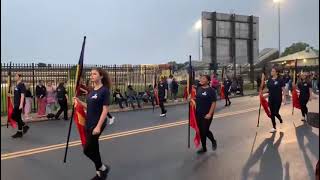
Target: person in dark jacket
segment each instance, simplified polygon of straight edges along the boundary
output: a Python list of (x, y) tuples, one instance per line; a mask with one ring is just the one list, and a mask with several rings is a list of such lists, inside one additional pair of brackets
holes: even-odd
[(173, 78), (171, 86), (171, 90), (173, 97), (174, 101), (177, 101), (177, 97), (178, 89), (179, 86), (178, 83), (175, 78)]
[(68, 99), (67, 92), (64, 86), (64, 82), (60, 82), (56, 90), (57, 98), (58, 102), (60, 106), (60, 108), (56, 114), (55, 117), (55, 119), (59, 119), (59, 117), (63, 111), (64, 113), (64, 120), (68, 120)]
[(46, 93), (47, 91), (45, 86), (42, 80), (40, 80), (38, 85), (36, 87), (36, 94), (38, 106), (38, 112), (37, 114), (39, 118), (46, 116)]
[(224, 88), (225, 102), (226, 100), (225, 106), (230, 106), (231, 104), (231, 102), (229, 98), (229, 93), (230, 95), (232, 81), (230, 79), (228, 75), (226, 79), (225, 78), (223, 85), (224, 83)]
[(158, 85), (158, 93), (159, 101), (159, 105), (161, 109), (161, 112), (160, 117), (165, 117), (167, 112), (166, 108), (165, 110), (164, 102), (166, 101), (168, 93), (168, 85), (167, 85), (165, 77), (162, 76), (161, 79), (160, 83)]
[(297, 86), (300, 92), (299, 98), (299, 102), (301, 107), (302, 119), (302, 121), (306, 121), (307, 116), (308, 112), (307, 104), (309, 100), (310, 101), (311, 101), (312, 89), (312, 85), (308, 78), (307, 78), (305, 73), (302, 73), (300, 77), (301, 79), (298, 84)]
[(113, 98), (114, 97), (116, 102), (118, 103), (120, 108), (122, 109), (124, 108), (122, 104), (122, 102), (125, 102), (126, 106), (127, 107), (128, 107), (128, 103), (126, 98), (124, 98), (120, 91), (121, 90), (117, 88), (113, 94)]

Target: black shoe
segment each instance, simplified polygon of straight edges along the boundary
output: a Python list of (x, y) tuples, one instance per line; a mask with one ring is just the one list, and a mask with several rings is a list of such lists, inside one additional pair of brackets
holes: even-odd
[(22, 132), (18, 132), (11, 137), (13, 138), (21, 138), (23, 136)]
[(229, 102), (228, 106), (232, 105), (231, 104), (231, 102)]
[(229, 105), (225, 104), (225, 107)]
[(205, 154), (203, 153), (207, 152), (207, 150), (202, 148), (196, 152), (198, 153), (196, 154)]
[(217, 148), (217, 143), (215, 139), (212, 144), (212, 149), (214, 152)]
[(27, 133), (28, 129), (29, 131), (29, 126), (25, 125), (24, 127), (23, 125), (23, 134)]
[(100, 171), (100, 176), (101, 174), (100, 178), (104, 180), (107, 178), (108, 174), (110, 171), (110, 167), (108, 165), (104, 165), (106, 166), (106, 170), (104, 171)]

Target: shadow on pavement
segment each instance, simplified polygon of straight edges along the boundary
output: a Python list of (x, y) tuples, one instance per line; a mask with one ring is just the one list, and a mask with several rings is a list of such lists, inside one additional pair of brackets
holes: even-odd
[[(319, 150), (319, 136), (313, 132), (312, 131), (312, 127), (305, 122), (303, 124), (297, 127), (295, 127), (297, 140), (300, 148), (303, 154), (306, 166), (310, 179), (315, 179), (315, 172), (314, 170), (315, 164), (312, 164), (311, 160), (307, 153), (307, 149), (308, 150), (318, 159), (319, 159), (318, 148)], [(305, 143), (305, 139), (307, 139), (307, 143)]]
[[(274, 144), (276, 132), (275, 134), (274, 132), (271, 137), (264, 140), (252, 155), (251, 155), (243, 168), (242, 173), (242, 180), (254, 179), (259, 180), (282, 180), (283, 178), (283, 170), (281, 158), (278, 149), (283, 138), (284, 134), (283, 132), (280, 132), (280, 137)], [(259, 171), (254, 173), (250, 173), (249, 171), (260, 159), (260, 164)], [(289, 174), (289, 163), (287, 162), (285, 166), (285, 176), (287, 176), (283, 179), (289, 180), (290, 179)]]

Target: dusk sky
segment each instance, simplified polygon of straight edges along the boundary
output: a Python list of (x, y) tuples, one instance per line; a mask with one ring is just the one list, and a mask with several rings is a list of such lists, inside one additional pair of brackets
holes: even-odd
[[(87, 35), (87, 41), (85, 53), (85, 64), (151, 64), (165, 63), (172, 60), (179, 62), (186, 62), (190, 53), (196, 60), (198, 56), (198, 34), (193, 28), (194, 24), (201, 16), (201, 11), (216, 11), (222, 13), (233, 13), (245, 15), (253, 15), (259, 17), (259, 48), (278, 48), (278, 28), (277, 9), (272, 0), (90, 0), (26, 0), (1, 0), (1, 62), (37, 62), (71, 64), (77, 63), (80, 53), (83, 36)], [(300, 41), (306, 42), (318, 49), (319, 45), (319, 0), (281, 0), (281, 46), (282, 50), (293, 43)]]

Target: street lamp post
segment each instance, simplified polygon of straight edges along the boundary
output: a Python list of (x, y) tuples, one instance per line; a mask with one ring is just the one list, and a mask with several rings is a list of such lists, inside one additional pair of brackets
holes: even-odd
[(281, 38), (280, 33), (280, 1), (282, 0), (273, 0), (273, 2), (277, 4), (278, 12), (278, 44), (279, 58), (280, 56), (281, 51), (280, 42)]
[(197, 32), (198, 30), (198, 37), (199, 41), (198, 48), (199, 46), (198, 51), (198, 57), (200, 62), (201, 58), (201, 33), (202, 23), (200, 18), (195, 24), (194, 27)]

